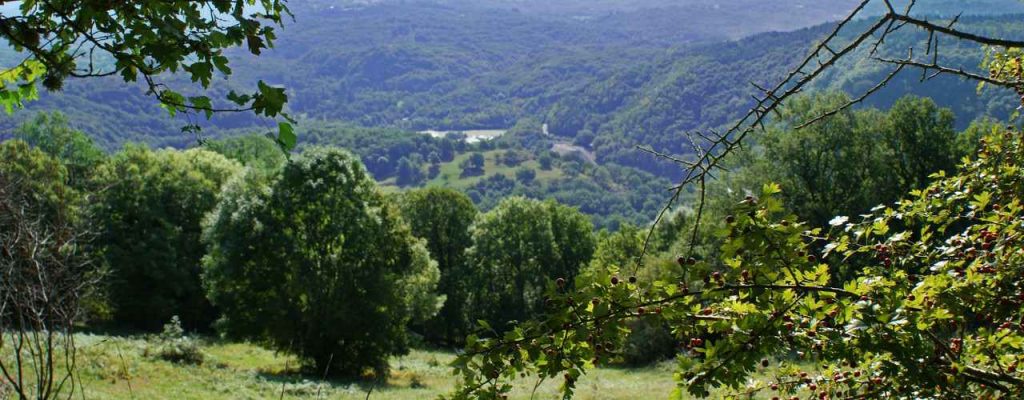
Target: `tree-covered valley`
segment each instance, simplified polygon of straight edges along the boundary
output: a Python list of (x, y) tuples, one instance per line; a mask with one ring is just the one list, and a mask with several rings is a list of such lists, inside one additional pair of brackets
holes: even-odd
[(0, 129), (0, 398), (372, 398), (818, 398), (1014, 398), (1024, 393), (1021, 272), (1021, 148), (1019, 113), (1024, 93), (1024, 3), (1015, 0), (814, 2), (611, 0), (309, 0), (82, 2), (41, 0), (0, 3), (0, 103), (6, 110)]

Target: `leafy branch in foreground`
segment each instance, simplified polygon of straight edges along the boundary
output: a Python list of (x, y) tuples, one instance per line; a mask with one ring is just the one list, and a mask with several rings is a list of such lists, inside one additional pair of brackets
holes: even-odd
[[(818, 398), (1015, 398), (1024, 394), (1024, 376), (1017, 370), (1024, 357), (1024, 321), (1020, 317), (1024, 299), (1023, 206), (1018, 195), (1024, 192), (1024, 145), (1020, 131), (997, 131), (987, 137), (976, 160), (964, 162), (959, 175), (936, 174), (934, 183), (891, 208), (881, 207), (855, 221), (838, 216), (825, 231), (798, 223), (782, 209), (777, 186), (767, 184), (759, 197), (747, 197), (728, 218), (720, 262), (679, 258), (685, 272), (673, 280), (643, 282), (611, 272), (577, 280), (574, 291), (557, 282), (548, 288), (548, 315), (542, 320), (525, 323), (497, 338), (471, 337), (465, 353), (454, 364), (463, 383), (451, 398), (499, 398), (512, 388), (508, 382), (523, 373), (562, 381), (564, 397), (571, 397), (575, 382), (591, 367), (617, 361), (629, 321), (645, 319), (667, 324), (686, 346), (678, 361), (676, 399), (685, 392), (707, 397), (712, 389), (725, 390), (727, 397), (811, 395)], [(844, 282), (834, 281), (833, 272), (840, 267), (857, 269), (856, 277)], [(775, 377), (763, 373), (774, 365)]]
[[(276, 36), (274, 26), (283, 26), (283, 19), (290, 14), (284, 0), (207, 0), (85, 1), (34, 0), (20, 2), (17, 12), (0, 13), (0, 36), (17, 52), (26, 56), (14, 66), (0, 71), (0, 103), (9, 113), (38, 96), (37, 84), (41, 83), (47, 90), (59, 91), (67, 78), (95, 78), (119, 76), (126, 82), (142, 81), (150, 94), (173, 116), (182, 113), (191, 120), (193, 114), (203, 114), (208, 120), (214, 113), (233, 112), (252, 112), (259, 116), (284, 119), (278, 126), (277, 142), (285, 149), (292, 149), (297, 141), (291, 124), (295, 121), (283, 111), (287, 98), (284, 89), (259, 81), (256, 92), (245, 94), (230, 93), (227, 97), (228, 106), (218, 106), (206, 95), (187, 96), (173, 89), (161, 80), (168, 74), (181, 72), (204, 89), (208, 89), (215, 74), (228, 77), (232, 74), (225, 48), (244, 46), (253, 56), (272, 46)], [(200, 127), (191, 121), (183, 130), (198, 133)]]

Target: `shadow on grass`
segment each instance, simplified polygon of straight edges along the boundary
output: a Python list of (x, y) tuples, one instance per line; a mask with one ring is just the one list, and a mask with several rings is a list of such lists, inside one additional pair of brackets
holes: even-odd
[(408, 386), (393, 384), (390, 380), (383, 381), (372, 378), (325, 378), (299, 368), (295, 368), (285, 371), (272, 372), (264, 371), (256, 372), (259, 378), (269, 383), (280, 386), (286, 394), (308, 394), (311, 390), (338, 391), (351, 391), (356, 390), (363, 392), (408, 388)]

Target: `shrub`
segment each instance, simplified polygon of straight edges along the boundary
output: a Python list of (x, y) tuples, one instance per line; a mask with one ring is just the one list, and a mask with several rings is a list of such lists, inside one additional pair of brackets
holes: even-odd
[(193, 365), (200, 365), (204, 362), (205, 356), (201, 350), (198, 342), (193, 338), (186, 335), (181, 325), (181, 322), (178, 316), (172, 316), (171, 320), (163, 326), (163, 331), (157, 336), (155, 348), (147, 348), (146, 353), (168, 362)]

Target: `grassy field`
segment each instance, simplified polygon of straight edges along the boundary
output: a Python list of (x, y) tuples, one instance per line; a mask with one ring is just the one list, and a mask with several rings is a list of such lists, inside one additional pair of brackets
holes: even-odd
[[(201, 365), (186, 365), (163, 361), (152, 355), (152, 344), (141, 338), (82, 334), (76, 337), (79, 349), (78, 370), (84, 392), (75, 394), (75, 398), (102, 399), (365, 399), (372, 387), (371, 399), (432, 399), (451, 390), (454, 380), (447, 365), (454, 357), (450, 352), (415, 350), (407, 356), (395, 358), (392, 362), (392, 373), (386, 385), (377, 386), (364, 382), (324, 381), (300, 374), (295, 359), (250, 344), (203, 341), (201, 347), (205, 360)], [(667, 399), (674, 386), (671, 364), (640, 369), (596, 368), (579, 381), (577, 399)], [(558, 380), (543, 383), (537, 390), (535, 399), (558, 399)], [(512, 399), (530, 399), (535, 381), (525, 379), (517, 383)]]
[[(527, 160), (516, 166), (509, 166), (497, 163), (497, 156), (505, 150), (493, 150), (480, 153), (485, 157), (484, 175), (462, 177), (460, 164), (470, 157), (472, 153), (460, 154), (449, 162), (440, 164), (439, 175), (425, 182), (422, 186), (431, 187), (445, 187), (460, 190), (465, 190), (472, 187), (480, 181), (495, 175), (503, 175), (514, 180), (516, 170), (523, 167), (536, 171), (535, 181), (545, 182), (564, 177), (564, 172), (557, 167), (547, 170), (542, 170), (537, 160)], [(387, 193), (392, 193), (400, 191), (395, 182), (394, 177), (379, 182), (382, 189)], [(425, 173), (427, 165), (423, 167)]]

